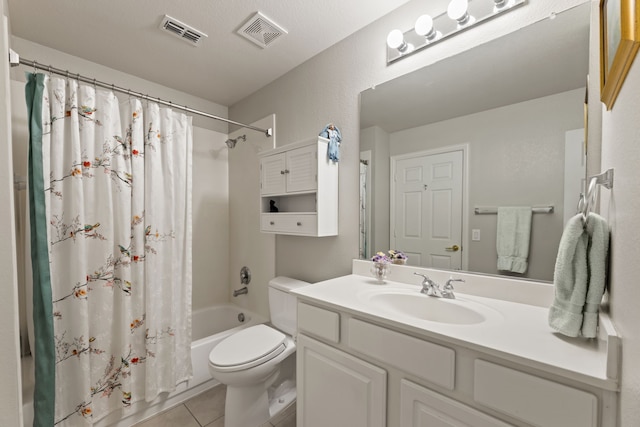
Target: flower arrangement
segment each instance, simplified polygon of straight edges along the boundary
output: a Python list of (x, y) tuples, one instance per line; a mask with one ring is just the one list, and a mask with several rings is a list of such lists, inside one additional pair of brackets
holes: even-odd
[(391, 260), (384, 252), (377, 252), (370, 260), (374, 263), (371, 267), (370, 271), (373, 276), (379, 283), (383, 283), (389, 272)]
[(377, 252), (371, 259), (372, 262), (376, 263), (387, 264), (391, 262), (391, 260), (385, 253), (381, 252)]
[(389, 250), (388, 252), (390, 261), (395, 264), (405, 264), (407, 260), (408, 257), (401, 251), (395, 250)]

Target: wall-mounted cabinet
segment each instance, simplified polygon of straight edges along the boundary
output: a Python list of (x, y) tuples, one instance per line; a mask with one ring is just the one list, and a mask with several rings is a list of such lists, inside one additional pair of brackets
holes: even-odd
[(309, 236), (334, 236), (338, 234), (338, 164), (329, 160), (327, 154), (329, 141), (325, 138), (318, 137), (260, 153), (261, 198), (260, 202), (261, 216), (260, 231), (268, 233)]

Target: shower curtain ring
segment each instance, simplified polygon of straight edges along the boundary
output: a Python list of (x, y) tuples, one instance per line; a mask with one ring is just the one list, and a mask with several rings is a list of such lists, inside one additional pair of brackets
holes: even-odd
[(49, 76), (50, 78), (52, 73), (51, 69), (51, 65), (48, 65), (48, 70)]
[(32, 66), (33, 64), (34, 74), (37, 73), (37, 61), (33, 61)]
[(69, 72), (70, 71), (66, 70), (66, 79), (70, 78), (69, 77)]

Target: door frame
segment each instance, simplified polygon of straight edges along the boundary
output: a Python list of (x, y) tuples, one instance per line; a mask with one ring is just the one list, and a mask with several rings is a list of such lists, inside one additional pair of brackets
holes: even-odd
[(461, 239), (462, 253), (461, 270), (468, 271), (468, 266), (469, 262), (468, 258), (469, 232), (469, 201), (468, 197), (469, 179), (469, 159), (470, 145), (466, 143), (407, 153), (394, 155), (390, 155), (390, 164), (389, 187), (390, 192), (389, 199), (389, 213), (390, 217), (389, 222), (389, 241), (394, 243), (395, 239), (394, 233), (395, 215), (395, 208), (392, 203), (395, 199), (395, 184), (396, 166), (398, 161), (418, 157), (442, 154), (459, 151), (463, 153), (462, 166), (462, 222)]
[(373, 238), (372, 233), (372, 184), (373, 186), (372, 179), (372, 150), (360, 151), (359, 159), (361, 160), (367, 161), (366, 184), (367, 184), (366, 189), (366, 236), (369, 243), (365, 254), (366, 260), (373, 256), (372, 245)]

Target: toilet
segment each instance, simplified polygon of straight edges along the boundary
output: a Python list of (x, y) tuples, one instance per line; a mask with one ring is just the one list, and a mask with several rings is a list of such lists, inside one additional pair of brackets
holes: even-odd
[(240, 330), (226, 338), (213, 348), (209, 356), (209, 371), (211, 376), (227, 386), (225, 409), (225, 427), (257, 427), (261, 426), (295, 400), (295, 353), (296, 347), (294, 339), (297, 328), (296, 310), (297, 298), (289, 292), (294, 289), (309, 285), (309, 283), (285, 277), (276, 277), (270, 281), (268, 291), (271, 325), (261, 324)]

